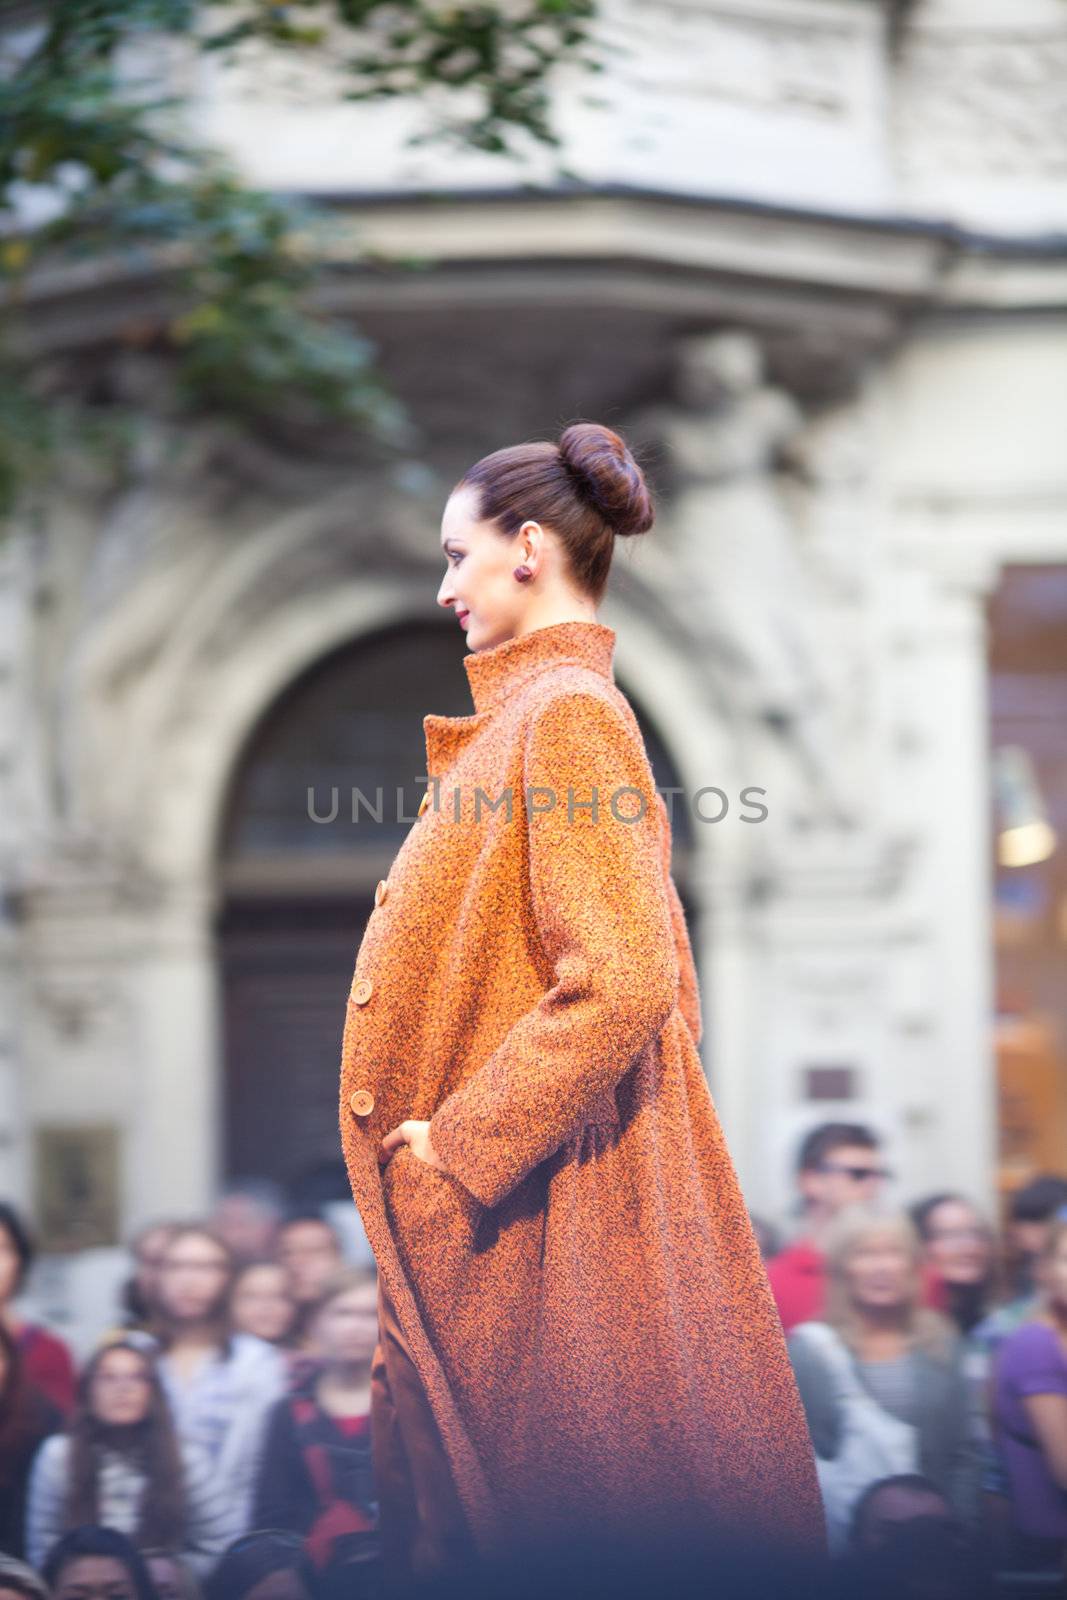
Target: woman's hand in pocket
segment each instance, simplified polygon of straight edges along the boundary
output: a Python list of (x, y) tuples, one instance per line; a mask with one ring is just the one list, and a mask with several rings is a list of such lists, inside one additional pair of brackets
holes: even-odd
[(404, 1121), (385, 1135), (381, 1141), (382, 1165), (386, 1164), (394, 1152), (403, 1144), (409, 1144), (414, 1156), (443, 1173), (446, 1169), (432, 1148), (429, 1135), (430, 1122), (410, 1119)]

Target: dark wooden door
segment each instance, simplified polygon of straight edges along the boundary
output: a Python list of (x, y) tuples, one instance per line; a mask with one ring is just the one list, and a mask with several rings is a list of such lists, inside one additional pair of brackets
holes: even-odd
[(336, 1167), (338, 1197), (349, 1193), (339, 1146), (338, 1107), (341, 1039), (356, 952), (371, 906), (369, 898), (365, 903), (230, 903), (218, 927), (225, 1018), (225, 1164), (227, 1177), (262, 1176), (280, 1180), (292, 1193), (308, 1187), (318, 1173), (318, 1189)]

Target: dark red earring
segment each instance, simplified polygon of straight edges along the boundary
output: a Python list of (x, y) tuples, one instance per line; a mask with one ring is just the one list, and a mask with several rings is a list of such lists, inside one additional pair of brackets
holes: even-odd
[(525, 582), (532, 578), (533, 574), (531, 569), (524, 563), (517, 566), (514, 570), (514, 575), (519, 582)]

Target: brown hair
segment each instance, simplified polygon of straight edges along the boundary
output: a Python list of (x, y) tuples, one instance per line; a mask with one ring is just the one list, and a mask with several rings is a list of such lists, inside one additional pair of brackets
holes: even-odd
[[(103, 1344), (89, 1358), (79, 1378), (76, 1408), (69, 1427), (70, 1450), (63, 1522), (65, 1530), (99, 1522), (98, 1489), (102, 1447), (107, 1446), (130, 1456), (144, 1476), (144, 1487), (139, 1506), (135, 1542), (177, 1546), (185, 1536), (188, 1514), (183, 1463), (171, 1414), (154, 1356), (138, 1343), (118, 1337)], [(149, 1403), (143, 1421), (118, 1430), (98, 1420), (92, 1408), (92, 1386), (101, 1364), (115, 1350), (133, 1353), (141, 1362), (150, 1387)]]
[(911, 1267), (909, 1295), (906, 1308), (907, 1334), (911, 1345), (940, 1360), (949, 1360), (954, 1344), (954, 1329), (946, 1318), (922, 1305), (921, 1242), (916, 1228), (906, 1214), (875, 1215), (861, 1207), (851, 1207), (842, 1212), (835, 1221), (826, 1244), (826, 1259), (828, 1279), (824, 1320), (838, 1332), (847, 1345), (855, 1349), (859, 1330), (858, 1319), (847, 1283), (847, 1266), (852, 1255), (868, 1238), (877, 1235), (889, 1235), (902, 1245), (908, 1255)]
[(531, 518), (550, 526), (562, 542), (576, 583), (597, 601), (606, 587), (616, 537), (631, 537), (651, 528), (655, 512), (643, 472), (620, 435), (600, 424), (580, 420), (565, 428), (558, 442), (535, 441), (502, 448), (479, 459), (452, 489), (474, 486), (479, 496), (479, 520), (496, 520), (504, 537), (514, 538), (523, 522)]
[(358, 1289), (373, 1289), (377, 1282), (376, 1270), (352, 1265), (345, 1265), (333, 1272), (324, 1284), (319, 1294), (307, 1307), (308, 1324), (334, 1300), (343, 1295)]

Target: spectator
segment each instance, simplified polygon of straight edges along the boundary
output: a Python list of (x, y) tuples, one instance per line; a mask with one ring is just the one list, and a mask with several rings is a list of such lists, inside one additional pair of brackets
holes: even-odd
[(930, 1478), (964, 1520), (970, 1521), (976, 1512), (977, 1462), (970, 1435), (970, 1415), (960, 1339), (946, 1319), (920, 1305), (920, 1244), (911, 1222), (904, 1216), (877, 1217), (862, 1210), (838, 1217), (827, 1243), (828, 1286), (825, 1320), (797, 1325), (789, 1337), (789, 1348), (814, 1445), (832, 1549), (842, 1547), (859, 1494), (874, 1481), (887, 1476), (920, 1471)]
[(0, 1600), (49, 1600), (48, 1592), (43, 1580), (32, 1568), (22, 1561), (0, 1553)]
[(838, 1582), (832, 1590), (853, 1600), (861, 1594), (865, 1600), (978, 1600), (992, 1593), (989, 1571), (983, 1569), (965, 1531), (942, 1492), (929, 1479), (909, 1472), (873, 1482), (858, 1498), (851, 1521), (848, 1551), (838, 1570)]
[(999, 1565), (1010, 1562), (1015, 1537), (1006, 1464), (991, 1426), (988, 1397), (996, 1354), (1004, 1340), (1031, 1319), (1040, 1308), (1040, 1294), (1035, 1275), (1052, 1224), (1060, 1210), (1067, 1207), (1067, 1179), (1044, 1174), (1013, 1193), (1009, 1202), (1007, 1228), (1014, 1297), (991, 1311), (970, 1332), (968, 1362), (976, 1399), (975, 1417), (983, 1463), (982, 1488), (985, 1496), (987, 1541)]
[(802, 1216), (800, 1235), (768, 1264), (768, 1276), (785, 1330), (822, 1315), (826, 1290), (826, 1272), (822, 1240), (835, 1217), (843, 1210), (859, 1204), (874, 1204), (889, 1174), (879, 1159), (880, 1143), (874, 1132), (859, 1124), (831, 1123), (819, 1125), (808, 1133), (801, 1145), (797, 1161), (797, 1180)]
[(45, 1393), (64, 1414), (68, 1414), (74, 1402), (75, 1368), (71, 1354), (63, 1340), (43, 1327), (19, 1317), (11, 1304), (22, 1291), (35, 1255), (34, 1245), (24, 1222), (12, 1206), (0, 1200), (0, 1318), (14, 1336), (19, 1346), (25, 1378)]
[(245, 1178), (234, 1182), (223, 1188), (207, 1226), (226, 1242), (238, 1264), (274, 1257), (284, 1208), (282, 1190), (268, 1179)]
[(1045, 1247), (1050, 1225), (1060, 1213), (1067, 1215), (1067, 1178), (1045, 1173), (1013, 1192), (1009, 1201), (1006, 1233), (1012, 1298), (1009, 1304), (1026, 1308), (1027, 1314), (1020, 1320), (1027, 1320), (1040, 1292), (1036, 1279), (1036, 1272)]
[(1024, 1567), (1061, 1568), (1067, 1549), (1067, 1221), (1058, 1220), (1050, 1226), (1038, 1268), (1042, 1296), (1035, 1316), (1003, 1341), (994, 1361), (993, 1426), (1009, 1479), (1016, 1531), (1016, 1558)]
[(287, 1388), (287, 1364), (280, 1351), (249, 1334), (232, 1332), (229, 1319), (229, 1298), (235, 1273), (234, 1257), (225, 1242), (204, 1225), (188, 1224), (174, 1233), (162, 1263), (159, 1290), (160, 1371), (180, 1439), (200, 1445), (207, 1453), (226, 1498), (232, 1529), (247, 1529), (266, 1420), (270, 1406)]
[(40, 1389), (27, 1381), (22, 1366), (20, 1349), (8, 1328), (0, 1321), (0, 1550), (14, 1557), (23, 1557), (26, 1495), (33, 1459), (43, 1439), (62, 1428), (63, 1417), (57, 1406)]
[(897, 1527), (920, 1520), (933, 1521), (946, 1528), (958, 1529), (958, 1522), (945, 1495), (931, 1480), (916, 1472), (891, 1476), (871, 1483), (859, 1497), (852, 1514), (849, 1542), (852, 1548), (871, 1553), (886, 1547)]
[(122, 1327), (128, 1329), (147, 1330), (152, 1327), (155, 1315), (160, 1271), (165, 1251), (177, 1224), (169, 1222), (156, 1222), (146, 1226), (135, 1235), (130, 1247), (133, 1260), (133, 1271), (123, 1290), (123, 1310)]
[(158, 1600), (202, 1600), (202, 1591), (199, 1581), (184, 1560), (173, 1552), (163, 1549), (148, 1549), (142, 1551), (157, 1593)]
[(933, 1195), (913, 1205), (910, 1214), (924, 1246), (924, 1302), (950, 1317), (962, 1334), (968, 1334), (984, 1316), (992, 1297), (994, 1268), (994, 1238), (990, 1226), (965, 1197), (949, 1192)]
[(309, 1347), (308, 1324), (311, 1311), (321, 1295), (326, 1283), (345, 1263), (339, 1238), (332, 1226), (318, 1212), (291, 1216), (283, 1225), (278, 1236), (277, 1258), (288, 1274), (290, 1291), (297, 1305), (297, 1318), (293, 1336), (296, 1347), (304, 1351)]
[[(371, 1365), (378, 1335), (376, 1279), (357, 1269), (343, 1268), (327, 1285), (312, 1310), (309, 1326), (312, 1347), (321, 1360), (316, 1371), (296, 1390), (273, 1407), (255, 1503), (254, 1522), (259, 1527), (288, 1528), (305, 1536), (308, 1551), (318, 1571), (358, 1551), (376, 1559), (378, 1511), (373, 1474), (370, 1419)], [(354, 1596), (362, 1592), (353, 1581), (349, 1591)]]
[(47, 1438), (36, 1455), (29, 1485), (25, 1549), (30, 1562), (40, 1568), (49, 1549), (66, 1530), (89, 1524), (113, 1527), (139, 1544), (162, 1544), (182, 1551), (201, 1574), (212, 1568), (233, 1533), (204, 1450), (187, 1441), (179, 1445), (154, 1358), (138, 1344), (117, 1339), (95, 1351), (80, 1377), (77, 1406), (68, 1433)]
[(114, 1529), (87, 1524), (70, 1531), (51, 1550), (44, 1565), (43, 1574), (54, 1600), (96, 1600), (97, 1596), (112, 1600), (159, 1600), (144, 1559), (126, 1536)]
[(297, 1306), (290, 1290), (288, 1273), (281, 1264), (273, 1261), (253, 1261), (241, 1268), (236, 1275), (231, 1296), (231, 1317), (235, 1331), (253, 1335), (268, 1343), (284, 1347), (290, 1342), (297, 1314)]
[(205, 1600), (311, 1600), (314, 1593), (313, 1573), (300, 1536), (283, 1530), (252, 1531), (235, 1542), (226, 1553), (207, 1588)]

